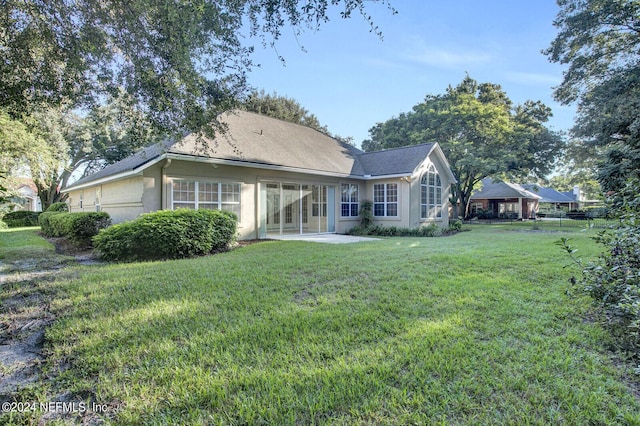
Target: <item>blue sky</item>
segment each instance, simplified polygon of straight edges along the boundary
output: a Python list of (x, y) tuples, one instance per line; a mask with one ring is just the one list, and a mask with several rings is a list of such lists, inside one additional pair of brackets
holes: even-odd
[[(563, 66), (550, 63), (541, 51), (549, 46), (557, 32), (552, 23), (559, 9), (554, 0), (461, 0), (448, 2), (428, 0), (407, 1), (391, 0), (398, 14), (392, 15), (385, 6), (367, 2), (367, 10), (383, 34), (383, 40), (370, 31), (369, 24), (357, 14), (346, 20), (340, 18), (336, 9), (331, 15), (331, 21), (322, 25), (319, 31), (307, 30), (296, 38), (294, 29), (285, 27), (275, 49), (257, 44), (253, 60), (261, 66), (249, 73), (249, 82), (254, 88), (294, 98), (333, 133), (344, 137), (352, 136), (357, 146), (369, 136), (368, 130), (377, 123), (408, 111), (428, 94), (443, 94), (448, 86), (460, 84), (466, 73), (479, 82), (500, 84), (515, 104), (520, 104), (529, 99), (541, 101), (553, 109), (554, 116), (548, 124), (553, 130), (567, 130), (573, 125), (575, 106), (563, 106), (553, 101), (553, 88), (561, 82)], [(286, 58), (284, 66), (278, 59), (278, 54)]]

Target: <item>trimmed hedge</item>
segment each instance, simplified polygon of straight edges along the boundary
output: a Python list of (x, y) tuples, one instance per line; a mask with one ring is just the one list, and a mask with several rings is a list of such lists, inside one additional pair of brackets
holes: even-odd
[(46, 210), (46, 212), (68, 212), (69, 210), (68, 206), (66, 202), (58, 202), (51, 204)]
[(93, 240), (94, 247), (103, 259), (113, 261), (128, 261), (183, 258), (206, 254), (225, 249), (235, 239), (237, 227), (237, 218), (235, 214), (227, 211), (178, 209), (174, 211), (161, 211), (144, 214), (134, 220), (115, 225), (101, 231)]
[(42, 233), (49, 237), (65, 237), (78, 246), (86, 246), (91, 245), (92, 239), (100, 230), (109, 226), (111, 222), (109, 215), (105, 212), (81, 212), (73, 213), (55, 212), (45, 212), (40, 215), (40, 224)]
[(41, 213), (38, 219), (39, 224), (41, 228), (41, 232), (46, 236), (51, 237), (58, 237), (62, 235), (55, 235), (50, 223), (50, 217), (57, 215), (65, 213), (63, 212), (59, 212), (55, 211), (51, 212), (46, 210), (45, 212)]
[(372, 225), (365, 227), (361, 225), (354, 227), (348, 231), (348, 235), (365, 236), (374, 236), (397, 237), (437, 237), (443, 235), (443, 230), (438, 225), (431, 223), (430, 225), (414, 228), (392, 226)]
[(38, 218), (41, 213), (31, 211), (19, 210), (17, 211), (9, 212), (2, 219), (10, 228), (17, 227), (38, 226)]

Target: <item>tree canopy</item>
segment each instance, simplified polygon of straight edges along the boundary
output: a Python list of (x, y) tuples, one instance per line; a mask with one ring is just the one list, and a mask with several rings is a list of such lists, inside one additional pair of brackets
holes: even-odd
[(268, 94), (261, 90), (252, 92), (242, 104), (242, 108), (248, 111), (253, 112), (297, 124), (312, 128), (326, 134), (330, 133), (326, 126), (321, 125), (317, 117), (302, 106), (299, 102), (292, 98), (285, 96), (277, 95), (276, 93)]
[(153, 131), (144, 114), (132, 110), (125, 93), (120, 96), (110, 100), (100, 107), (94, 108), (84, 118), (60, 108), (33, 111), (26, 124), (15, 120), (0, 109), (0, 169), (10, 172), (23, 168), (28, 169), (37, 188), (39, 197), (45, 209), (54, 202), (63, 201), (65, 195), (60, 193), (60, 189), (66, 186), (70, 178), (74, 175), (81, 177), (126, 157), (146, 145), (158, 141), (160, 134)]
[(599, 167), (598, 179), (605, 190), (617, 190), (623, 188), (628, 179), (640, 176), (640, 0), (559, 0), (560, 10), (553, 24), (559, 28), (559, 33), (545, 52), (550, 61), (569, 65), (562, 82), (555, 90), (555, 99), (566, 104), (578, 101), (578, 117), (572, 132), (583, 144), (606, 148), (604, 158)]
[[(255, 38), (264, 44), (276, 42), (283, 26), (291, 26), (297, 30), (316, 29), (328, 20), (336, 10), (342, 18), (349, 18), (355, 11), (370, 22), (372, 31), (378, 31), (365, 9), (366, 0), (312, 0), (301, 2), (282, 0), (200, 0), (193, 2), (160, 2), (148, 0), (102, 2), (90, 0), (5, 0), (0, 12), (0, 108), (15, 118), (31, 115), (33, 111), (62, 106), (85, 107), (100, 104), (106, 95), (115, 96), (123, 89), (157, 127), (167, 130), (197, 131), (211, 123), (221, 111), (228, 110), (247, 90), (246, 74), (252, 67), (250, 39)], [(376, 0), (392, 9), (386, 0)]]
[(532, 176), (542, 177), (548, 174), (562, 149), (564, 141), (561, 135), (548, 129), (545, 124), (551, 116), (551, 110), (540, 102), (528, 101), (516, 107), (499, 85), (488, 83), (479, 83), (468, 76), (456, 87), (449, 86), (444, 95), (427, 95), (422, 103), (415, 105), (411, 112), (402, 114), (383, 123), (379, 123), (369, 130), (371, 139), (362, 142), (363, 150), (369, 151), (437, 141), (442, 148), (458, 180), (452, 196), (460, 200), (465, 216), (472, 191), (483, 178), (490, 176)]

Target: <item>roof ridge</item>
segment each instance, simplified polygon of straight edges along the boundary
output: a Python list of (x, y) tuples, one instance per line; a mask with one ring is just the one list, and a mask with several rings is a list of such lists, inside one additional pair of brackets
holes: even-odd
[(409, 145), (404, 146), (400, 147), (396, 147), (367, 152), (363, 151), (361, 155), (393, 151), (396, 150), (406, 149), (424, 146), (431, 145), (435, 145), (436, 142), (424, 142), (424, 143)]

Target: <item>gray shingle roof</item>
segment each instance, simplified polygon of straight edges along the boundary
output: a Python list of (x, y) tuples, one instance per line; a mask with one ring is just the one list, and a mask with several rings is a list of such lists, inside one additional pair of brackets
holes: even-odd
[(359, 158), (367, 175), (376, 176), (402, 174), (411, 174), (415, 169), (429, 154), (434, 146), (433, 142), (427, 144), (415, 145), (401, 148), (365, 153), (361, 154)]
[[(527, 184), (523, 185), (527, 190), (536, 194), (541, 197), (540, 202), (557, 203), (568, 203), (575, 202), (574, 198), (568, 196), (568, 194), (560, 192), (552, 188), (548, 188), (533, 184)], [(572, 193), (568, 193), (572, 195)]]
[(514, 184), (502, 181), (503, 182), (497, 182), (490, 178), (486, 178), (481, 181), (483, 185), (481, 189), (476, 191), (472, 194), (471, 199), (490, 199), (513, 198), (525, 198), (540, 199), (541, 197), (527, 190), (518, 184)]
[(70, 185), (67, 189), (100, 179), (135, 171), (164, 154), (188, 155), (197, 158), (217, 159), (245, 164), (258, 164), (268, 167), (283, 167), (318, 173), (328, 173), (355, 177), (392, 175), (410, 173), (428, 156), (435, 144), (431, 143), (375, 152), (366, 153), (348, 144), (339, 141), (311, 128), (253, 113), (241, 111), (235, 111), (223, 115), (222, 120), (228, 127), (226, 134), (219, 134), (214, 140), (206, 139), (204, 144), (197, 141), (195, 135), (189, 135), (179, 141), (161, 143), (148, 147), (129, 157), (107, 167)]

